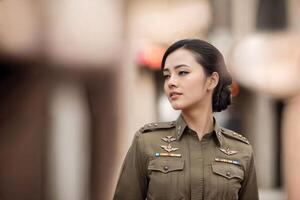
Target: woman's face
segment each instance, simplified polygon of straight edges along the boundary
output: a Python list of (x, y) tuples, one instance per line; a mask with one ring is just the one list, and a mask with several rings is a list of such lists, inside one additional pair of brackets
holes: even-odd
[(205, 73), (202, 65), (197, 62), (192, 52), (188, 50), (180, 48), (169, 54), (165, 62), (165, 66), (163, 70), (164, 80), (164, 89), (167, 96), (172, 106), (176, 110), (183, 110), (189, 108), (198, 104), (202, 104), (205, 102), (210, 101), (211, 105), (211, 97), (213, 89), (210, 78)]

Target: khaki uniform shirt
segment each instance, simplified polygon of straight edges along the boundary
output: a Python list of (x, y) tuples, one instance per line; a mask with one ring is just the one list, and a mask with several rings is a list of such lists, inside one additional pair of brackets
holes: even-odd
[(215, 120), (214, 131), (211, 133), (205, 134), (200, 142), (197, 135), (193, 130), (189, 129), (181, 115), (175, 122), (155, 123), (151, 123), (146, 125), (137, 132), (124, 161), (114, 196), (114, 200), (208, 200), (234, 200), (238, 199), (245, 200), (258, 200), (258, 193), (252, 148), (247, 139), (239, 134), (224, 128), (220, 128)]

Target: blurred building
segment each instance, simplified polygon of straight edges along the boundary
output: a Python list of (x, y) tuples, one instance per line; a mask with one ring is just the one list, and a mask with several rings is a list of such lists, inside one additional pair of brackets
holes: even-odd
[[(294, 185), (286, 184), (300, 179), (297, 175), (288, 172), (291, 165), (298, 164), (297, 149), (283, 149), (291, 144), (290, 139), (298, 136), (287, 137), (282, 133), (294, 126), (283, 122), (286, 116), (287, 98), (299, 94), (297, 76), (286, 75), (287, 79), (273, 73), (284, 74), (287, 67), (294, 75), (298, 73), (299, 65), (293, 66), (293, 60), (299, 59), (297, 33), (300, 27), (298, 23), (300, 4), (298, 0), (247, 0), (243, 1), (231, 0), (214, 1), (202, 0), (130, 0), (124, 1), (94, 0), (90, 1), (76, 0), (28, 1), (4, 0), (0, 2), (0, 100), (1, 104), (0, 115), (0, 199), (21, 200), (50, 199), (62, 200), (69, 199), (111, 199), (122, 162), (135, 132), (146, 123), (152, 121), (164, 121), (176, 119), (179, 113), (172, 110), (163, 93), (160, 63), (163, 54), (168, 45), (179, 39), (195, 37), (207, 40), (219, 48), (224, 55), (229, 69), (233, 73), (234, 83), (233, 105), (229, 110), (216, 115), (222, 125), (242, 133), (249, 139), (254, 148), (261, 199), (286, 199), (289, 193), (289, 199), (297, 199), (298, 194)], [(291, 80), (278, 91), (274, 77), (279, 80)], [(288, 111), (288, 118), (295, 115), (293, 111), (299, 108), (296, 102)], [(272, 64), (273, 56), (277, 57), (282, 64), (277, 66)], [(246, 43), (254, 38), (259, 38), (253, 43)], [(284, 49), (281, 51), (272, 51), (272, 49)], [(266, 60), (262, 55), (270, 56)]]

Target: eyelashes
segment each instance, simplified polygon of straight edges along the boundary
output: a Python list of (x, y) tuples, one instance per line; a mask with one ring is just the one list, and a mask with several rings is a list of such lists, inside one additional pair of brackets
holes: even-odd
[(180, 71), (178, 74), (181, 76), (185, 76), (186, 75), (190, 73), (186, 71)]
[[(185, 71), (179, 71), (178, 74), (178, 76), (185, 76), (191, 72)], [(165, 80), (170, 78), (172, 76), (169, 74), (164, 74), (163, 77)]]
[(163, 77), (165, 80), (170, 78), (170, 75), (163, 75)]

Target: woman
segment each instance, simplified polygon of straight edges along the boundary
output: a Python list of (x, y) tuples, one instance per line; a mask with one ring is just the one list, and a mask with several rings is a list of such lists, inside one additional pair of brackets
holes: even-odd
[(252, 148), (247, 139), (239, 134), (224, 128), (219, 127), (212, 112), (219, 112), (226, 109), (231, 103), (231, 92), (230, 87), (232, 80), (226, 68), (222, 54), (212, 45), (204, 41), (196, 39), (188, 40), (179, 40), (170, 46), (165, 53), (162, 62), (162, 70), (164, 78), (164, 90), (173, 108), (182, 112), (177, 121), (161, 123), (150, 123), (141, 128), (136, 134), (124, 162), (114, 196), (115, 200), (197, 200), (223, 199), (228, 200), (233, 199), (254, 200), (258, 199), (258, 194)]

